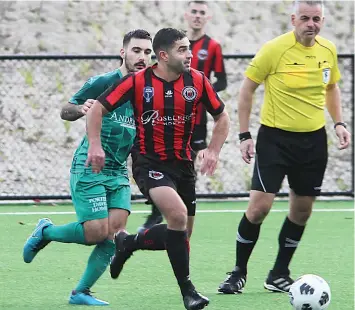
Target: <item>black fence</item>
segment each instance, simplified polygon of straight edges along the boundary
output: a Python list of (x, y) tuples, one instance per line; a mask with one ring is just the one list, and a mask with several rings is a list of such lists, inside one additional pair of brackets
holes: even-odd
[[(15, 55), (0, 57), (0, 200), (70, 199), (69, 182), (69, 172), (72, 156), (85, 132), (85, 120), (81, 119), (75, 122), (63, 122), (59, 116), (61, 108), (89, 77), (116, 69), (120, 64), (120, 57), (115, 55)], [(253, 55), (224, 55), (228, 77), (228, 89), (220, 93), (231, 117), (231, 132), (221, 154), (220, 163), (216, 173), (213, 177), (199, 176), (196, 189), (198, 198), (247, 197), (250, 187), (252, 165), (245, 165), (240, 158), (237, 137), (237, 107), (236, 100), (245, 68)], [(327, 115), (328, 122), (327, 126), (329, 154), (328, 166), (323, 185), (322, 196), (354, 196), (354, 145), (346, 151), (337, 151), (337, 142), (330, 117)], [(354, 54), (344, 54), (339, 56), (339, 63), (342, 79), (339, 84), (342, 92), (343, 117), (354, 134)], [(251, 117), (251, 132), (255, 138), (258, 127), (259, 115), (264, 87), (259, 87), (256, 93), (255, 103)], [(132, 199), (143, 198), (132, 178)], [(286, 179), (279, 196), (288, 196), (288, 185)], [(129, 158), (127, 167), (131, 167)], [(209, 128), (213, 122), (209, 121)]]

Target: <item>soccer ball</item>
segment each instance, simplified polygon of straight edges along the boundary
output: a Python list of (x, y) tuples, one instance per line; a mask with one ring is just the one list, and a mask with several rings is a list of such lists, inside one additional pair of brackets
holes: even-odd
[(295, 281), (291, 286), (289, 292), (290, 302), (294, 310), (322, 310), (327, 309), (330, 303), (331, 299), (331, 295), (330, 288), (327, 282), (322, 278), (316, 275), (311, 274), (307, 274), (302, 276)]

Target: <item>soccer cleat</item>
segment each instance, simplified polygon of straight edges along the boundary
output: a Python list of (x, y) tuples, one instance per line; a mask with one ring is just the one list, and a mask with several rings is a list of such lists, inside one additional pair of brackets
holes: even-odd
[(53, 224), (50, 219), (46, 218), (42, 218), (44, 219), (40, 219), (35, 229), (27, 240), (24, 246), (23, 253), (23, 258), (26, 263), (31, 263), (33, 259), (34, 259), (38, 252), (50, 243), (50, 241), (44, 240), (43, 239), (43, 229), (49, 226), (53, 225)]
[(242, 272), (240, 268), (237, 265), (234, 270), (231, 272), (227, 273), (228, 277), (219, 285), (218, 292), (225, 294), (235, 294), (242, 293), (244, 287), (246, 283), (246, 274)]
[(155, 225), (158, 224), (162, 223), (163, 219), (162, 215), (153, 213), (149, 215), (148, 215), (146, 220), (144, 224), (140, 227), (139, 227), (137, 231), (140, 233), (148, 229), (149, 229)]
[(126, 261), (132, 256), (133, 252), (131, 251), (126, 250), (124, 246), (124, 240), (128, 234), (127, 232), (122, 230), (118, 232), (115, 236), (115, 241), (116, 249), (115, 254), (111, 262), (110, 266), (110, 270), (111, 278), (116, 279), (120, 274)]
[(209, 303), (209, 299), (206, 297), (197, 292), (194, 288), (193, 290), (190, 290), (187, 294), (183, 296), (183, 300), (185, 308), (185, 309), (190, 310), (195, 310), (204, 309)]
[(275, 292), (281, 292), (288, 293), (291, 286), (294, 282), (294, 281), (291, 277), (290, 279), (289, 273), (280, 275), (276, 275), (271, 271), (270, 271), (266, 280), (264, 283), (264, 288), (270, 291)]
[(76, 305), (80, 305), (99, 306), (105, 306), (109, 305), (109, 303), (98, 299), (91, 295), (91, 292), (88, 290), (84, 292), (76, 292), (74, 289), (71, 294), (69, 298), (69, 304)]

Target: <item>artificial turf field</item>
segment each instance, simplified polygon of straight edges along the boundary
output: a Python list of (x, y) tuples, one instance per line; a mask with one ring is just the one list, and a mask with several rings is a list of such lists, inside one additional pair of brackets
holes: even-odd
[[(260, 237), (249, 263), (247, 284), (243, 294), (235, 295), (218, 295), (216, 288), (234, 266), (236, 227), (246, 207), (247, 202), (198, 202), (198, 210), (203, 211), (197, 214), (194, 233), (191, 242), (191, 278), (199, 291), (210, 298), (209, 310), (283, 310), (292, 309), (289, 303), (287, 294), (271, 293), (263, 290), (263, 282), (274, 261), (278, 246), (277, 239), (280, 228), (287, 212), (287, 202), (276, 202), (272, 212), (262, 226)], [(55, 205), (17, 206), (1, 205), (0, 210), (1, 232), (0, 279), (0, 309), (69, 309), (73, 307), (67, 304), (70, 291), (74, 288), (83, 271), (92, 247), (70, 244), (51, 243), (41, 252), (31, 264), (25, 264), (22, 259), (23, 244), (34, 228), (39, 218), (48, 217), (56, 224), (63, 224), (77, 220), (71, 205)], [(353, 201), (318, 201), (301, 243), (291, 264), (292, 276), (297, 277), (303, 274), (312, 273), (320, 275), (329, 282), (332, 292), (332, 300), (328, 310), (347, 310), (354, 309), (354, 208)], [(131, 310), (177, 310), (184, 309), (178, 287), (165, 252), (136, 252), (127, 263), (119, 279), (111, 280), (108, 270), (93, 288), (96, 297), (111, 302), (105, 309)], [(143, 221), (149, 208), (143, 204), (133, 204), (133, 210), (138, 212), (129, 216), (128, 231), (134, 232)], [(87, 309), (87, 307), (74, 306), (75, 309)]]

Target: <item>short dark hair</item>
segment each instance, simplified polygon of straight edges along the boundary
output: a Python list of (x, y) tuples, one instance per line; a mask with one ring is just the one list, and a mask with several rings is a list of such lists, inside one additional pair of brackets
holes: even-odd
[(151, 41), (152, 43), (152, 39), (150, 33), (145, 30), (141, 29), (136, 29), (125, 34), (124, 38), (123, 39), (123, 46), (125, 47), (130, 43), (131, 39), (135, 38), (138, 39), (146, 39)]
[(187, 37), (185, 32), (184, 31), (173, 28), (161, 28), (156, 34), (153, 41), (153, 49), (155, 54), (158, 59), (159, 55), (159, 51), (162, 50), (166, 51), (171, 48), (176, 41), (181, 40), (186, 37)]
[(208, 1), (188, 1), (188, 5), (187, 3), (188, 6), (192, 3), (200, 4), (205, 5), (209, 6), (208, 5)]

